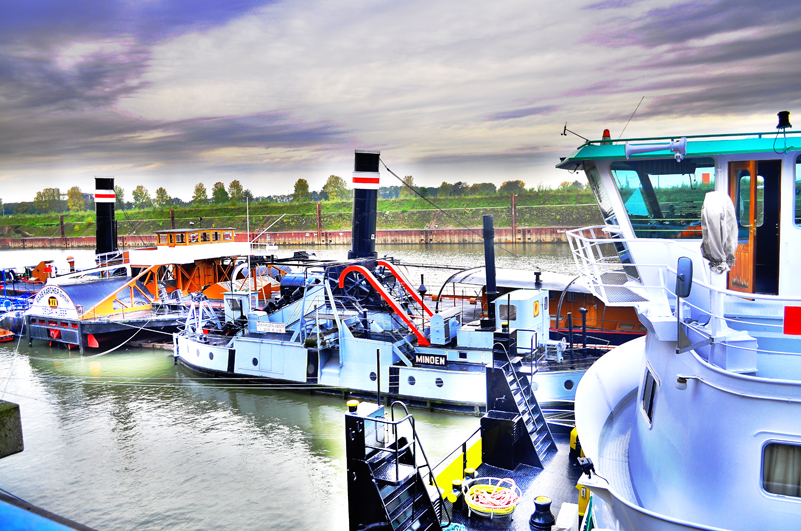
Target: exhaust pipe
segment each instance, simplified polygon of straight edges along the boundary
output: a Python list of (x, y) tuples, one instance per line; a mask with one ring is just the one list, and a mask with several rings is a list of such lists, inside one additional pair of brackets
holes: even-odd
[(114, 178), (96, 178), (95, 195), (94, 193), (96, 212), (96, 254), (98, 255), (117, 251), (117, 228), (115, 218), (115, 204), (116, 198), (114, 188)]
[(375, 249), (377, 202), (379, 183), (379, 168), (380, 152), (374, 151), (357, 151), (355, 153), (355, 163), (353, 177), (354, 196), (352, 226), (352, 247), (348, 254), (348, 259), (373, 258), (378, 258)]

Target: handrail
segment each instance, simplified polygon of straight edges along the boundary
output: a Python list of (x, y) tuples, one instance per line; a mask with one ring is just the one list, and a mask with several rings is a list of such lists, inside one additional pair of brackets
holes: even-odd
[(370, 271), (363, 266), (357, 265), (351, 265), (343, 270), (339, 276), (338, 287), (343, 290), (346, 276), (352, 272), (357, 272), (363, 275), (370, 283), (373, 287), (389, 305), (393, 310), (409, 327), (418, 339), (419, 344), (423, 346), (429, 346), (430, 344), (424, 333), (415, 326), (411, 319), (397, 303), (387, 292), (385, 288), (381, 285)]
[[(528, 412), (532, 419), (532, 422), (536, 422), (534, 420), (535, 415), (530, 403), (524, 392), (522, 392), (523, 387), (518, 376), (517, 372), (512, 364), (511, 359), (507, 350), (504, 345), (496, 341), (493, 345), (494, 350), (495, 345), (499, 345), (503, 350), (508, 362), (513, 376), (517, 384), (519, 389), (521, 389), (521, 394), (524, 403)], [(548, 430), (550, 435), (550, 431), (546, 422), (545, 426)], [(532, 390), (532, 398), (533, 396), (533, 388)]]
[(465, 455), (465, 459), (466, 461), (467, 442), (471, 440), (475, 435), (481, 432), (481, 427), (479, 427), (466, 438), (461, 444), (461, 445), (455, 448), (448, 454), (444, 457), (435, 465), (430, 469), (429, 474), (429, 478), (430, 480), (434, 478), (433, 472), (441, 466), (447, 460), (456, 453), (457, 450), (461, 450)]
[(387, 268), (392, 273), (395, 278), (399, 280), (402, 285), (417, 303), (420, 304), (423, 309), (429, 316), (433, 316), (433, 312), (427, 307), (422, 299), (419, 295), (408, 282), (404, 275), (394, 267), (394, 265), (384, 260), (378, 260), (377, 265)]

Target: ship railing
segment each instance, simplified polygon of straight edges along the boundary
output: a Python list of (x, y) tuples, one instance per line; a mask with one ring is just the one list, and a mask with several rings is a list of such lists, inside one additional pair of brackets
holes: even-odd
[[(636, 238), (629, 239), (620, 237), (620, 227), (605, 225), (580, 228), (566, 232), (576, 266), (591, 292), (608, 306), (631, 306), (638, 303), (659, 304), (671, 304), (664, 289), (667, 281), (675, 281), (675, 267), (672, 278), (665, 278), (665, 264), (675, 263), (679, 256), (692, 257), (701, 280), (708, 280), (708, 272), (703, 270), (700, 250), (677, 244), (671, 240)], [(655, 262), (634, 261), (631, 251), (631, 244), (636, 244), (637, 256), (647, 256)]]
[[(450, 479), (464, 479), (467, 468), (474, 468), (469, 466), (469, 451), (480, 438), (481, 428), (479, 427), (468, 436), (460, 445), (456, 447), (429, 470), (428, 474), (422, 478), (429, 485), (433, 485), (436, 478), (442, 479), (446, 476)], [(461, 462), (458, 461), (461, 457)]]
[[(419, 473), (419, 468), (426, 468), (428, 477), (433, 479), (433, 483), (441, 500), (443, 493), (432, 474), (432, 469), (415, 426), (415, 418), (409, 413), (405, 403), (396, 400), (390, 406), (391, 421), (384, 418), (372, 417), (368, 420), (382, 424), (392, 432), (392, 441), (394, 445), (376, 446), (365, 444), (365, 447), (379, 452), (392, 454), (392, 458), (395, 469), (395, 478), (399, 477), (400, 461), (401, 455), (407, 451), (411, 452), (412, 459)], [(405, 445), (399, 447), (399, 428), (407, 422), (411, 430), (411, 440), (407, 441)], [(402, 407), (405, 416), (395, 421), (395, 406)], [(421, 461), (418, 465), (418, 449), (420, 454)], [(420, 478), (425, 477), (421, 471)]]
[[(629, 239), (618, 237), (620, 228), (612, 226), (593, 226), (566, 232), (578, 268), (587, 281), (588, 288), (608, 305), (631, 305), (633, 302), (622, 302), (621, 288), (640, 297), (653, 309), (654, 304), (664, 303), (664, 313), (676, 315), (677, 299), (675, 292), (678, 257), (685, 256), (693, 261), (693, 287), (689, 297), (681, 299), (681, 325), (686, 334), (691, 331), (699, 340), (693, 343), (726, 343), (727, 330), (749, 330), (785, 335), (785, 307), (801, 307), (801, 297), (743, 292), (729, 289), (726, 284), (726, 275), (711, 272), (708, 261), (703, 258), (699, 246), (683, 240), (666, 240), (639, 238)], [(797, 352), (755, 348), (744, 344), (738, 344), (735, 349), (769, 355), (797, 355)], [(626, 255), (621, 259), (621, 248), (627, 253), (631, 243), (636, 243), (638, 255), (655, 259), (658, 263), (635, 262)], [(635, 268), (637, 276), (633, 276), (631, 268)]]

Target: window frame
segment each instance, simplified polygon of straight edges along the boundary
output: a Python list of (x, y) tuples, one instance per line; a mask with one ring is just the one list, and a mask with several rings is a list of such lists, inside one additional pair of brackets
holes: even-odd
[[(642, 379), (641, 390), (639, 394), (639, 410), (644, 416), (649, 426), (653, 426), (653, 421), (658, 389), (661, 385), (661, 382), (656, 373), (653, 369), (650, 364), (646, 362), (645, 370)], [(649, 401), (649, 407), (646, 411), (645, 402), (646, 393), (648, 390), (647, 385), (649, 376), (653, 383), (650, 388), (651, 394)]]
[(797, 496), (790, 495), (772, 492), (766, 489), (765, 488), (765, 451), (769, 445), (779, 445), (797, 447), (801, 447), (801, 441), (796, 440), (780, 439), (772, 438), (763, 442), (760, 449), (760, 466), (759, 487), (763, 495), (782, 500), (797, 503), (801, 503), (801, 493)]

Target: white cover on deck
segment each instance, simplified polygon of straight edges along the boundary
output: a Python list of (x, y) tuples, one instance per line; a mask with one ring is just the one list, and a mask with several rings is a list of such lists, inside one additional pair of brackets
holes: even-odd
[(738, 242), (738, 227), (735, 212), (731, 198), (725, 193), (720, 191), (713, 191), (706, 194), (703, 205), (701, 218), (702, 230), (702, 254), (710, 263), (710, 267), (714, 272), (723, 273), (729, 271), (734, 264), (735, 258), (735, 252)]

